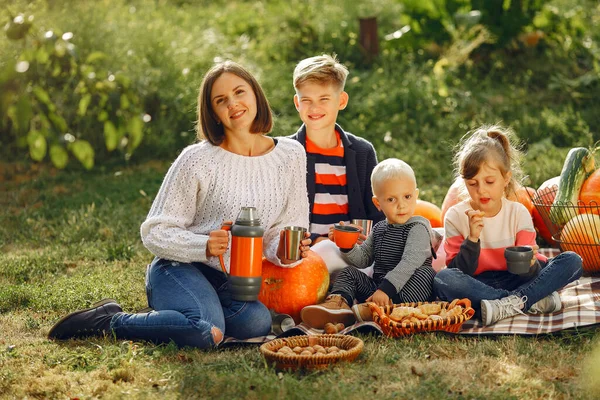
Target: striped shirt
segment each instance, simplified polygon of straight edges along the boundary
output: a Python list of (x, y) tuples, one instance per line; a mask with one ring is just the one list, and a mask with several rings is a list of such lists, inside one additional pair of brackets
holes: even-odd
[(346, 178), (346, 168), (344, 160), (344, 148), (338, 132), (336, 131), (337, 146), (326, 149), (319, 147), (306, 136), (306, 152), (315, 156), (315, 197), (312, 212), (312, 218), (309, 231), (321, 235), (327, 235), (331, 225), (340, 221), (349, 222), (348, 201)]
[(432, 268), (432, 233), (429, 221), (421, 216), (413, 216), (405, 224), (390, 224), (385, 220), (376, 224), (365, 242), (361, 246), (356, 246), (347, 253), (342, 253), (345, 259), (358, 268), (364, 268), (374, 262), (373, 271), (373, 280), (378, 284), (379, 288), (390, 295), (391, 290), (386, 290), (386, 286), (391, 284), (395, 290), (392, 294), (399, 293), (419, 267), (430, 267), (432, 272), (431, 279), (424, 283), (427, 287), (422, 289), (430, 294), (434, 272)]

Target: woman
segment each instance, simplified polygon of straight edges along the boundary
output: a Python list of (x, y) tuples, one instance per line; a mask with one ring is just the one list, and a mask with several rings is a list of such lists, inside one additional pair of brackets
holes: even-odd
[[(108, 333), (120, 338), (149, 340), (157, 343), (173, 341), (178, 345), (206, 348), (218, 345), (226, 334), (240, 339), (265, 335), (270, 331), (271, 317), (267, 308), (259, 302), (242, 302), (231, 299), (225, 275), (220, 268), (218, 256), (223, 255), (227, 266), (229, 262), (229, 234), (220, 228), (224, 221), (233, 220), (243, 206), (255, 206), (265, 229), (263, 251), (266, 258), (279, 266), (292, 267), (299, 263), (283, 258), (282, 229), (289, 224), (308, 228), (308, 204), (305, 179), (306, 161), (303, 147), (292, 139), (266, 137), (272, 126), (272, 117), (268, 101), (256, 79), (240, 65), (228, 60), (211, 68), (204, 77), (198, 100), (198, 136), (202, 141), (186, 148), (169, 169), (145, 222), (141, 225), (141, 235), (144, 244), (156, 257), (148, 268), (146, 276), (147, 301), (154, 311), (140, 314), (125, 314), (114, 300), (106, 299), (87, 309), (74, 312), (60, 320), (49, 332), (49, 338), (62, 339)], [(299, 247), (303, 258), (307, 256), (311, 239), (305, 238)]]

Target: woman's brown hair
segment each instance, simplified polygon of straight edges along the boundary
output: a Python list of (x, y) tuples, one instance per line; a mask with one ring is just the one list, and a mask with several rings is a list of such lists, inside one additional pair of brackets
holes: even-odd
[(260, 85), (250, 72), (240, 65), (232, 61), (225, 61), (214, 66), (206, 73), (200, 87), (198, 99), (198, 105), (197, 112), (198, 116), (197, 127), (197, 138), (200, 140), (204, 138), (214, 145), (219, 145), (223, 142), (225, 133), (223, 127), (217, 120), (212, 107), (211, 94), (214, 83), (223, 73), (231, 73), (246, 81), (251, 87), (255, 94), (257, 106), (257, 115), (250, 128), (250, 132), (263, 134), (271, 132), (273, 121), (271, 109), (267, 99)]

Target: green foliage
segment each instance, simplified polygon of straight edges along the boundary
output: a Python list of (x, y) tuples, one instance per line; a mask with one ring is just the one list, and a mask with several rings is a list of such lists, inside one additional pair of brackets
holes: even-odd
[(29, 31), (36, 27), (31, 22), (18, 24), (14, 21), (33, 21), (32, 16), (18, 15), (7, 26), (6, 34), (9, 39), (18, 41), (22, 44), (14, 59), (6, 63), (0, 81), (1, 91), (0, 128), (9, 137), (5, 144), (12, 148), (28, 147), (31, 160), (41, 161), (48, 157), (56, 167), (63, 168), (67, 165), (70, 153), (88, 170), (92, 168), (97, 155), (117, 149), (128, 159), (141, 142), (143, 137), (142, 113), (139, 96), (131, 85), (130, 79), (118, 71), (110, 72), (103, 65), (106, 54), (96, 51), (84, 58), (73, 42), (73, 33), (48, 30), (42, 34), (36, 34)]

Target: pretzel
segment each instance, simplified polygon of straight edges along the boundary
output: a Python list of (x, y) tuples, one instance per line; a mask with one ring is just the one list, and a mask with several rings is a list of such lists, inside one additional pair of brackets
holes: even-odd
[(421, 314), (421, 313), (417, 308), (411, 307), (406, 307), (402, 306), (400, 307), (395, 307), (390, 315), (388, 316), (393, 320), (397, 322), (403, 321), (402, 320), (407, 317), (410, 317), (416, 314)]

